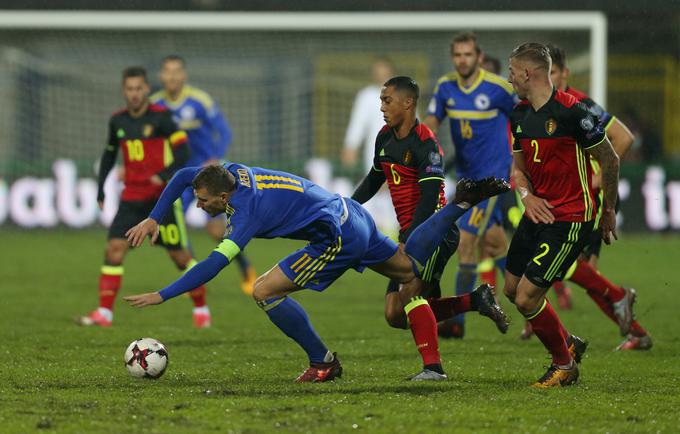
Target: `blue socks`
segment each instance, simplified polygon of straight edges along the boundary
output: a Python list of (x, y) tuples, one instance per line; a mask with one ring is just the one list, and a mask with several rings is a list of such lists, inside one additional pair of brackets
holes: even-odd
[(507, 256), (503, 256), (501, 257), (495, 258), (495, 264), (498, 269), (501, 273), (504, 273), (506, 265), (507, 260)]
[(282, 331), (302, 347), (309, 357), (310, 362), (315, 363), (323, 363), (329, 351), (314, 330), (308, 317), (301, 305), (291, 298), (285, 297), (276, 297), (257, 304), (266, 312), (271, 321)]
[[(417, 262), (421, 269), (441, 243), (446, 235), (448, 230), (468, 209), (451, 202), (439, 211), (435, 213), (413, 231), (406, 242), (405, 250), (408, 255)], [(415, 273), (419, 276), (418, 269)]]

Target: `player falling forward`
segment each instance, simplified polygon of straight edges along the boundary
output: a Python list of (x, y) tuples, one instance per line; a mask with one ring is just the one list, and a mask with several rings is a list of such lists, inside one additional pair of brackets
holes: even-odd
[[(180, 128), (187, 132), (191, 154), (185, 166), (190, 167), (217, 164), (225, 157), (232, 136), (231, 131), (224, 115), (215, 101), (205, 92), (187, 84), (186, 62), (182, 57), (175, 55), (168, 55), (163, 59), (160, 74), (160, 80), (164, 88), (151, 96), (152, 101), (168, 108), (172, 113), (175, 120)], [(242, 275), (241, 289), (244, 293), (251, 294), (256, 277), (256, 272), (243, 252), (236, 258)], [(208, 220), (206, 228), (211, 237), (217, 241), (221, 240), (226, 226), (222, 218)], [(188, 188), (181, 197), (185, 214), (194, 199), (192, 188)]]
[[(433, 254), (440, 242), (432, 243), (430, 231), (411, 237), (416, 244), (405, 252), (378, 230), (369, 213), (357, 202), (326, 191), (308, 180), (288, 173), (228, 163), (223, 166), (209, 166), (205, 168), (186, 168), (179, 171), (167, 186), (150, 216), (128, 232), (129, 240), (133, 246), (139, 246), (147, 235), (152, 235), (152, 242), (158, 238), (158, 221), (188, 186), (192, 186), (198, 199), (197, 206), (214, 216), (226, 212), (228, 224), (224, 240), (210, 255), (178, 280), (160, 291), (125, 298), (133, 306), (140, 307), (161, 303), (211, 279), (233, 260), (252, 238), (285, 238), (307, 240), (310, 244), (288, 256), (256, 280), (253, 298), (278, 328), (297, 343), (308, 355), (310, 366), (295, 380), (299, 382), (321, 382), (331, 380), (342, 375), (342, 367), (335, 353), (331, 353), (315, 332), (304, 309), (288, 295), (301, 289), (324, 290), (351, 267), (360, 272), (367, 267), (403, 285), (399, 293), (424, 365), (423, 370), (414, 380), (446, 380), (441, 367), (434, 316), (428, 302), (419, 297), (423, 286), (417, 275), (422, 274), (407, 255), (412, 255), (420, 265)], [(503, 180), (488, 179), (481, 181), (461, 181), (454, 200), (461, 205), (450, 204), (428, 220), (430, 230), (444, 231), (473, 204), (509, 189), (509, 185)]]
[[(148, 215), (161, 193), (165, 184), (179, 168), (183, 166), (189, 155), (186, 132), (178, 129), (167, 109), (150, 103), (148, 98), (149, 88), (145, 69), (138, 67), (130, 67), (123, 71), (122, 90), (126, 104), (126, 108), (114, 114), (109, 121), (108, 141), (100, 163), (98, 201), (100, 210), (103, 206), (104, 196), (103, 186), (107, 176), (115, 163), (119, 148), (122, 148), (125, 172), (123, 192), (117, 213), (109, 229), (107, 246), (99, 283), (99, 308), (88, 315), (76, 319), (81, 326), (112, 326), (114, 301), (122, 283), (124, 257), (130, 247), (124, 234), (141, 219)], [(196, 263), (187, 248), (186, 232), (180, 201), (173, 202), (166, 212), (158, 216), (161, 243), (165, 248), (179, 270), (187, 270)], [(193, 316), (194, 325), (200, 328), (210, 326), (210, 318), (203, 313), (207, 310), (204, 285), (195, 285), (190, 294), (195, 306)]]
[(572, 96), (554, 88), (550, 78), (551, 58), (547, 47), (538, 43), (525, 43), (514, 49), (510, 56), (510, 81), (522, 102), (515, 107), (511, 116), (511, 127), (515, 140), (513, 146), (514, 168), (513, 177), (525, 207), (525, 213), (513, 237), (508, 253), (504, 292), (531, 324), (535, 333), (552, 356), (552, 364), (544, 376), (535, 383), (535, 387), (556, 387), (574, 384), (578, 380), (579, 374), (576, 358), (570, 353), (567, 341), (568, 335), (555, 312), (545, 298), (545, 294), (554, 281), (561, 279), (586, 245), (594, 226), (595, 208), (591, 168), (586, 154), (593, 156), (602, 166), (602, 188), (604, 196), (601, 228), (603, 240), (609, 245), (611, 236), (615, 238), (616, 214), (614, 210), (617, 195), (619, 160), (604, 132), (597, 117)]
[[(597, 229), (599, 219), (596, 219), (596, 230), (590, 235), (587, 247), (565, 275), (565, 280), (569, 280), (585, 288), (587, 293), (604, 313), (618, 325), (621, 334), (627, 338), (618, 346), (616, 350), (649, 350), (652, 346), (652, 339), (643, 327), (634, 319), (632, 307), (636, 294), (633, 289), (621, 287), (612, 283), (598, 272), (597, 265), (602, 240)], [(551, 80), (556, 88), (572, 95), (587, 106), (599, 119), (617, 155), (622, 158), (633, 142), (633, 136), (625, 125), (617, 118), (611, 115), (584, 93), (568, 85), (569, 70), (566, 65), (566, 55), (563, 49), (554, 45), (548, 45), (552, 59)], [(601, 175), (597, 161), (591, 160), (593, 172), (593, 182), (598, 218), (602, 209)], [(529, 325), (522, 333), (523, 338), (531, 337), (531, 329)]]
[[(431, 130), (417, 120), (416, 113), (419, 90), (417, 83), (409, 77), (400, 76), (392, 78), (385, 82), (380, 95), (381, 109), (386, 124), (379, 132), (375, 142), (372, 168), (351, 197), (362, 205), (373, 197), (386, 181), (387, 182), (400, 225), (399, 242), (404, 243), (412, 232), (438, 209), (445, 206), (443, 153)], [(456, 297), (441, 298), (440, 279), (447, 262), (456, 250), (459, 237), (458, 227), (454, 224), (449, 229), (443, 242), (427, 262), (423, 276), (424, 292), (438, 322), (448, 319), (454, 315), (474, 310), (492, 319), (503, 334), (507, 331), (508, 323), (502, 309), (495, 302), (491, 286), (484, 285), (469, 293)], [(385, 301), (385, 316), (388, 324), (396, 328), (408, 328), (407, 321), (399, 294), (399, 281), (391, 280), (388, 285)]]
[[(443, 120), (448, 117), (452, 140), (455, 147), (455, 170), (458, 178), (482, 179), (491, 176), (508, 180), (510, 172), (511, 158), (508, 128), (508, 118), (516, 101), (512, 87), (502, 78), (480, 67), (483, 55), (475, 34), (466, 32), (454, 36), (451, 45), (451, 56), (456, 72), (442, 77), (435, 88), (424, 122), (432, 131), (436, 131)], [(456, 294), (461, 295), (470, 292), (475, 285), (477, 273), (476, 247), (483, 238), (488, 251), (501, 271), (505, 269), (507, 243), (502, 225), (502, 215), (500, 205), (495, 197), (474, 207), (460, 221), (459, 267), (456, 280)], [(464, 316), (460, 315), (440, 326), (440, 335), (444, 337), (464, 337)]]

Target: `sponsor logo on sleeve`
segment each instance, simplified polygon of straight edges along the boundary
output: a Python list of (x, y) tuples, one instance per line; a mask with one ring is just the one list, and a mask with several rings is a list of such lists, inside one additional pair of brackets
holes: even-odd
[(586, 131), (590, 131), (594, 128), (595, 124), (593, 117), (590, 114), (580, 120), (580, 125), (582, 129)]

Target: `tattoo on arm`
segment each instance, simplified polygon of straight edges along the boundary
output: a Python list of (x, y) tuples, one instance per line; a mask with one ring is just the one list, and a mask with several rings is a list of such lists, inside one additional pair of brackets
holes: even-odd
[(604, 193), (604, 202), (605, 208), (614, 208), (618, 192), (619, 166), (619, 158), (608, 139), (605, 139), (603, 142), (596, 146), (587, 150), (589, 154), (593, 156), (600, 164), (602, 168), (602, 189)]

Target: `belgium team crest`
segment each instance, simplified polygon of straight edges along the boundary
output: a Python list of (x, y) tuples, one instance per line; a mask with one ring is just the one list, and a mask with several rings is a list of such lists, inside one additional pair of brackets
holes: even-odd
[(405, 165), (410, 165), (410, 164), (412, 160), (412, 152), (409, 150), (407, 150), (405, 154), (403, 159)]
[(145, 124), (143, 128), (143, 136), (146, 137), (150, 137), (153, 133), (153, 129), (154, 131), (153, 125), (149, 124)]
[(545, 129), (548, 134), (548, 135), (552, 135), (555, 132), (557, 127), (557, 123), (555, 119), (551, 118), (550, 118), (546, 121), (545, 125)]

